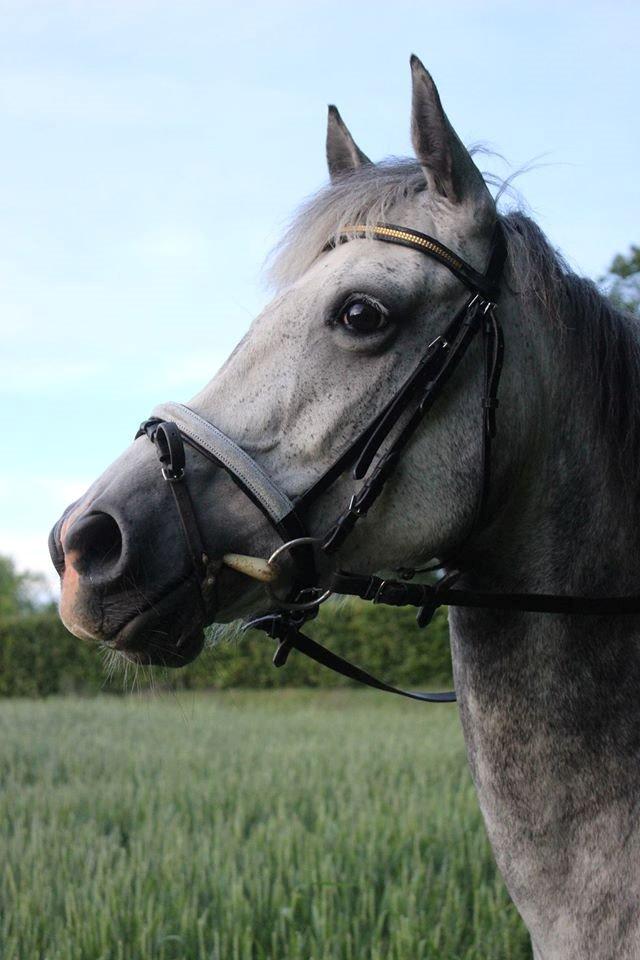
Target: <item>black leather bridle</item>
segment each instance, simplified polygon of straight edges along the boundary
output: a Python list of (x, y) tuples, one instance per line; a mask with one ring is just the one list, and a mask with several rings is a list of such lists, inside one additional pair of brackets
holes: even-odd
[[(418, 626), (426, 626), (440, 605), (557, 613), (603, 614), (640, 613), (640, 597), (591, 598), (538, 594), (496, 594), (451, 588), (458, 571), (452, 571), (434, 585), (409, 582), (416, 573), (451, 565), (451, 557), (443, 558), (432, 568), (399, 571), (403, 579), (393, 580), (341, 571), (331, 575), (327, 591), (319, 587), (314, 547), (328, 556), (337, 550), (377, 500), (418, 426), (431, 409), (476, 336), (482, 334), (484, 362), (480, 488), (474, 517), (456, 551), (485, 522), (491, 474), (491, 448), (496, 429), (497, 396), (503, 357), (503, 336), (496, 309), (506, 254), (505, 234), (497, 221), (486, 272), (479, 273), (438, 240), (408, 228), (387, 224), (348, 227), (335, 243), (365, 237), (417, 249), (445, 266), (470, 291), (466, 302), (438, 337), (431, 341), (413, 371), (383, 409), (314, 484), (293, 501), (282, 492), (254, 459), (211, 423), (181, 403), (161, 404), (138, 430), (136, 437), (145, 435), (155, 444), (164, 478), (171, 488), (206, 614), (219, 567), (208, 560), (185, 478), (185, 443), (225, 471), (262, 512), (284, 542), (269, 559), (273, 564), (284, 553), (289, 553), (294, 566), (294, 582), (287, 598), (279, 598), (271, 591), (273, 606), (265, 613), (249, 620), (245, 626), (260, 629), (279, 642), (273, 664), (282, 666), (293, 648), (344, 676), (376, 688), (418, 700), (436, 702), (455, 700), (455, 693), (422, 693), (405, 691), (383, 682), (301, 633), (303, 624), (317, 615), (320, 604), (331, 594), (353, 595), (379, 604), (419, 606)], [(323, 536), (309, 536), (305, 521), (309, 508), (350, 467), (362, 485)]]

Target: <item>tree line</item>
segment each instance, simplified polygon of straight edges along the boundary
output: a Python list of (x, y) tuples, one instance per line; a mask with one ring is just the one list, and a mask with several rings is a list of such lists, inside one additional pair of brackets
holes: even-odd
[[(42, 696), (64, 694), (124, 693), (134, 688), (154, 687), (183, 690), (225, 689), (233, 687), (272, 688), (291, 686), (330, 687), (346, 685), (346, 680), (293, 651), (285, 668), (275, 669), (270, 662), (276, 645), (261, 632), (251, 631), (242, 636), (232, 628), (207, 647), (198, 659), (181, 670), (129, 669), (119, 657), (113, 672), (104, 650), (73, 637), (63, 626), (53, 603), (38, 607), (32, 596), (33, 579), (17, 574), (10, 560), (0, 557), (0, 696)], [(451, 669), (446, 612), (439, 610), (428, 630), (419, 630), (415, 622), (415, 611), (405, 608), (374, 607), (361, 601), (349, 600), (325, 603), (318, 618), (308, 625), (308, 633), (321, 643), (385, 679), (414, 688), (425, 683), (451, 685)]]

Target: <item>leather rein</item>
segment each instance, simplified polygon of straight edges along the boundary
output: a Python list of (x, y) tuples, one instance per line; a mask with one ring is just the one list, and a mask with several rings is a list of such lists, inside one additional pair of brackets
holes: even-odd
[[(438, 240), (414, 230), (390, 224), (348, 227), (327, 249), (353, 238), (368, 238), (413, 248), (442, 264), (469, 290), (469, 297), (440, 335), (429, 343), (417, 365), (383, 409), (313, 485), (293, 500), (283, 493), (255, 460), (214, 425), (183, 404), (169, 403), (158, 406), (135, 434), (154, 442), (163, 477), (171, 489), (206, 616), (219, 567), (208, 560), (186, 480), (185, 444), (226, 472), (261, 511), (284, 542), (268, 560), (274, 564), (282, 554), (289, 553), (294, 565), (294, 581), (287, 598), (278, 597), (269, 586), (273, 606), (265, 613), (253, 617), (243, 627), (260, 629), (279, 642), (272, 662), (280, 668), (293, 648), (343, 676), (383, 691), (422, 701), (447, 703), (456, 699), (455, 692), (408, 692), (380, 680), (300, 632), (304, 624), (316, 616), (320, 605), (332, 594), (356, 596), (375, 603), (418, 606), (417, 625), (425, 628), (440, 605), (532, 612), (605, 615), (640, 613), (640, 597), (589, 598), (547, 594), (501, 594), (457, 589), (451, 586), (459, 572), (446, 573), (435, 585), (409, 582), (416, 573), (441, 569), (450, 558), (422, 570), (399, 570), (400, 581), (342, 571), (330, 575), (328, 589), (319, 588), (314, 548), (329, 556), (336, 551), (372, 507), (395, 469), (412, 436), (431, 409), (477, 335), (483, 340), (484, 376), (481, 401), (482, 419), (480, 486), (474, 517), (462, 542), (478, 530), (485, 519), (491, 476), (491, 449), (496, 430), (496, 416), (504, 343), (496, 308), (506, 255), (505, 234), (497, 221), (486, 272), (479, 273)], [(307, 510), (351, 467), (361, 486), (323, 536), (310, 536), (304, 523)]]

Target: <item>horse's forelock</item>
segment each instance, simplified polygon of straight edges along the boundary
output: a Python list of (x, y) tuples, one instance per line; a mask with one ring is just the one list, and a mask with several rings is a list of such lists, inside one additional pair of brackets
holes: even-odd
[(267, 274), (271, 285), (277, 290), (297, 281), (309, 268), (329, 242), (336, 239), (348, 224), (371, 224), (388, 219), (388, 213), (396, 204), (407, 196), (424, 190), (426, 185), (423, 171), (415, 159), (392, 158), (381, 163), (364, 165), (330, 183), (301, 205), (280, 242), (269, 257)]

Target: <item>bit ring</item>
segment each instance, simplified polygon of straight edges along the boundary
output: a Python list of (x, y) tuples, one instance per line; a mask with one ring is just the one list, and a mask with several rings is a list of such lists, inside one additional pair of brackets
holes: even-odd
[[(317, 597), (312, 600), (305, 602), (287, 601), (277, 596), (270, 583), (264, 584), (271, 599), (277, 603), (280, 608), (291, 610), (298, 610), (302, 611), (315, 609), (327, 600), (332, 594), (332, 590), (326, 590)], [(305, 536), (288, 541), (276, 549), (271, 555), (268, 560), (269, 565), (273, 564), (279, 556), (295, 547), (320, 542), (318, 537)], [(312, 587), (311, 590), (320, 590), (320, 587)]]

